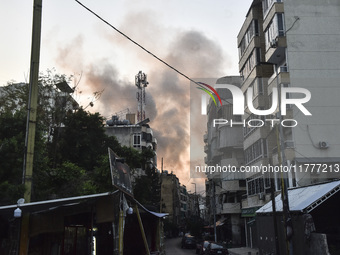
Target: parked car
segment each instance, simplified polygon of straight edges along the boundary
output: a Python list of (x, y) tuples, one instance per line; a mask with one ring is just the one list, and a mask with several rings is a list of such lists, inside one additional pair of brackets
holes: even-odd
[(210, 242), (212, 243), (209, 243), (206, 249), (204, 254), (207, 255), (228, 255), (229, 253), (226, 244), (220, 243)]
[(196, 254), (201, 254), (199, 255), (205, 254), (205, 251), (210, 242), (211, 242), (213, 241), (209, 241), (205, 240), (205, 241), (198, 242), (196, 245)]
[(192, 249), (196, 248), (196, 241), (195, 237), (189, 234), (185, 234), (182, 239), (181, 246), (183, 248), (192, 248)]

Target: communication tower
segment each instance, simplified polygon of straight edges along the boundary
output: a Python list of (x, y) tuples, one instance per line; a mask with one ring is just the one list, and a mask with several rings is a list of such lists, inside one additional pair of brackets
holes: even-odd
[(137, 122), (141, 122), (141, 121), (145, 120), (146, 97), (145, 89), (149, 83), (147, 81), (147, 75), (145, 74), (141, 71), (139, 71), (139, 72), (135, 77), (135, 85), (137, 86), (138, 90), (137, 94), (136, 95), (138, 103), (138, 109), (137, 118)]

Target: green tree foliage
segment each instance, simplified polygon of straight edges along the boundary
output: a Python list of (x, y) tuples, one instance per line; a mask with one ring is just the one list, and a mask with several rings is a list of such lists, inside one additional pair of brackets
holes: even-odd
[[(57, 75), (50, 71), (45, 74), (41, 75), (39, 85), (39, 104), (37, 118), (37, 128), (35, 145), (32, 201), (105, 192), (113, 190), (108, 157), (108, 146), (120, 156), (124, 157), (131, 168), (144, 168), (153, 156), (152, 151), (139, 152), (132, 148), (122, 147), (114, 137), (109, 137), (105, 134), (103, 117), (98, 113), (90, 113), (81, 108), (79, 108), (71, 96), (61, 92), (56, 88), (56, 84), (62, 81), (71, 79), (61, 75)], [(28, 84), (11, 84), (1, 88), (0, 95), (0, 191), (2, 195), (0, 199), (1, 205), (14, 203), (23, 196), (24, 188), (22, 184), (23, 162), (25, 149), (24, 145), (27, 114)]]
[(13, 114), (9, 111), (7, 112), (2, 112), (0, 120), (0, 191), (0, 204), (7, 204), (15, 201), (22, 196), (24, 189), (24, 185), (22, 185), (23, 159), (24, 151), (25, 123), (25, 112), (19, 111)]
[(134, 188), (134, 195), (136, 199), (140, 202), (145, 205), (150, 206), (151, 209), (155, 211), (159, 211), (160, 207), (160, 175), (156, 168), (151, 164), (144, 159), (148, 159), (153, 158), (154, 152), (150, 150), (144, 150), (141, 155), (142, 157), (142, 161), (144, 165), (145, 173), (147, 175), (141, 177), (137, 179)]

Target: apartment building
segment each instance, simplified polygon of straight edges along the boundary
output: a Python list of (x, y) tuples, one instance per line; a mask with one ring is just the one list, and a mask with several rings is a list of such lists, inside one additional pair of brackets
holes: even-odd
[(185, 185), (180, 185), (179, 189), (180, 193), (180, 222), (181, 228), (184, 228), (186, 221), (186, 220), (189, 215), (188, 213), (190, 212), (189, 207), (189, 195), (188, 193)]
[[(123, 146), (134, 148), (140, 151), (147, 148), (153, 150), (155, 154), (155, 157), (149, 163), (157, 167), (157, 139), (153, 136), (153, 131), (149, 124), (149, 118), (136, 124), (136, 118), (135, 114), (127, 113), (123, 118), (117, 115), (112, 116), (112, 119), (108, 120), (105, 129), (105, 133), (109, 136), (115, 136), (119, 143)], [(133, 177), (135, 178), (139, 177), (144, 174), (143, 169), (136, 169)]]
[(161, 174), (161, 201), (160, 212), (164, 212), (169, 213), (168, 221), (172, 229), (166, 229), (172, 232), (166, 233), (171, 236), (176, 236), (178, 233), (178, 228), (181, 224), (181, 201), (181, 196), (180, 183), (178, 178), (173, 172), (169, 173), (166, 169)]
[[(244, 195), (246, 190), (245, 179), (245, 174), (238, 172), (233, 173), (223, 172), (215, 172), (215, 173), (207, 175), (208, 179), (206, 188), (207, 196), (215, 200), (215, 205), (210, 201), (208, 207), (210, 218), (210, 222), (217, 225), (217, 238), (220, 240), (230, 240), (235, 244), (241, 244), (244, 233), (243, 221), (241, 221), (241, 205), (242, 195)], [(216, 90), (222, 99), (230, 103), (216, 106), (211, 99), (207, 107), (207, 132), (204, 136), (206, 158), (205, 156), (205, 163), (209, 166), (234, 166), (238, 167), (244, 164), (243, 147), (243, 131), (242, 126), (232, 127), (229, 125), (217, 125), (214, 128), (213, 119), (232, 119), (237, 120), (232, 114), (232, 96), (228, 90), (220, 88)], [(240, 87), (242, 79), (238, 76), (226, 76), (217, 80), (215, 84), (231, 84)], [(213, 221), (213, 215), (215, 212), (217, 223)]]
[[(339, 114), (340, 101), (337, 99), (340, 94), (339, 78), (340, 74), (340, 49), (339, 45), (340, 35), (340, 28), (339, 1), (331, 0), (326, 2), (315, 0), (306, 1), (300, 0), (253, 0), (237, 38), (239, 53), (239, 69), (242, 79), (242, 91), (246, 94), (250, 89), (253, 93), (253, 107), (261, 110), (270, 109), (275, 101), (275, 88), (279, 91), (279, 96), (290, 99), (298, 99), (306, 95), (295, 93), (280, 93), (283, 88), (302, 88), (308, 90), (312, 97), (302, 105), (312, 114), (308, 115), (295, 105), (289, 105), (281, 109), (277, 108), (270, 116), (257, 116), (251, 113), (248, 104), (245, 108), (245, 114), (243, 118), (247, 122), (252, 119), (262, 120), (265, 124), (260, 127), (246, 126), (243, 131), (243, 143), (246, 166), (277, 165), (295, 166), (296, 172), (290, 171), (287, 175), (288, 187), (299, 187), (338, 178), (338, 173), (331, 172), (332, 168), (340, 161), (340, 136), (336, 135), (340, 127)], [(242, 216), (244, 220), (248, 246), (256, 247), (257, 237), (256, 232), (255, 211), (270, 200), (270, 177), (275, 179), (275, 189), (277, 193), (281, 188), (280, 173), (272, 175), (251, 172), (246, 174), (247, 196), (242, 202)], [(310, 169), (312, 164), (318, 164), (328, 169), (323, 173)], [(275, 125), (270, 125), (269, 119), (279, 119)], [(287, 125), (282, 126), (282, 119)]]

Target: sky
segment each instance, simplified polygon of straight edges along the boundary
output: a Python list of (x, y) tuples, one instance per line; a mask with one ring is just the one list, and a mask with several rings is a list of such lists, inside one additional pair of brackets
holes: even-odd
[[(73, 0), (43, 0), (40, 63), (40, 73), (52, 68), (58, 74), (74, 75), (71, 87), (78, 83), (76, 98), (81, 105), (86, 106), (93, 98), (93, 92), (102, 91), (101, 97), (95, 102), (93, 108), (86, 108), (91, 112), (98, 112), (103, 116), (108, 118), (112, 115), (127, 108), (132, 112), (136, 112), (137, 107), (136, 94), (137, 90), (134, 83), (135, 75), (142, 70), (148, 77), (146, 117), (150, 118), (150, 125), (158, 142), (158, 169), (163, 158), (163, 168), (174, 173), (179, 177), (181, 184), (186, 185), (188, 190), (194, 191), (195, 186), (191, 183), (196, 183), (198, 192), (204, 191), (204, 178), (191, 179), (189, 174), (190, 152), (190, 135), (197, 137), (197, 147), (202, 146), (202, 161), (204, 156), (202, 135), (206, 129), (206, 123), (197, 123), (197, 132), (190, 134), (190, 81), (180, 75), (135, 45)], [(237, 36), (252, 1), (248, 0), (233, 1), (229, 0), (173, 0), (169, 1), (159, 0), (99, 0), (95, 1), (81, 0), (80, 2), (111, 24), (170, 65), (194, 80), (209, 78), (217, 79), (223, 76), (238, 75), (238, 59)], [(1, 35), (0, 60), (0, 87), (10, 82), (28, 82), (30, 61), (33, 1), (14, 0), (8, 1), (0, 0), (0, 29)]]

